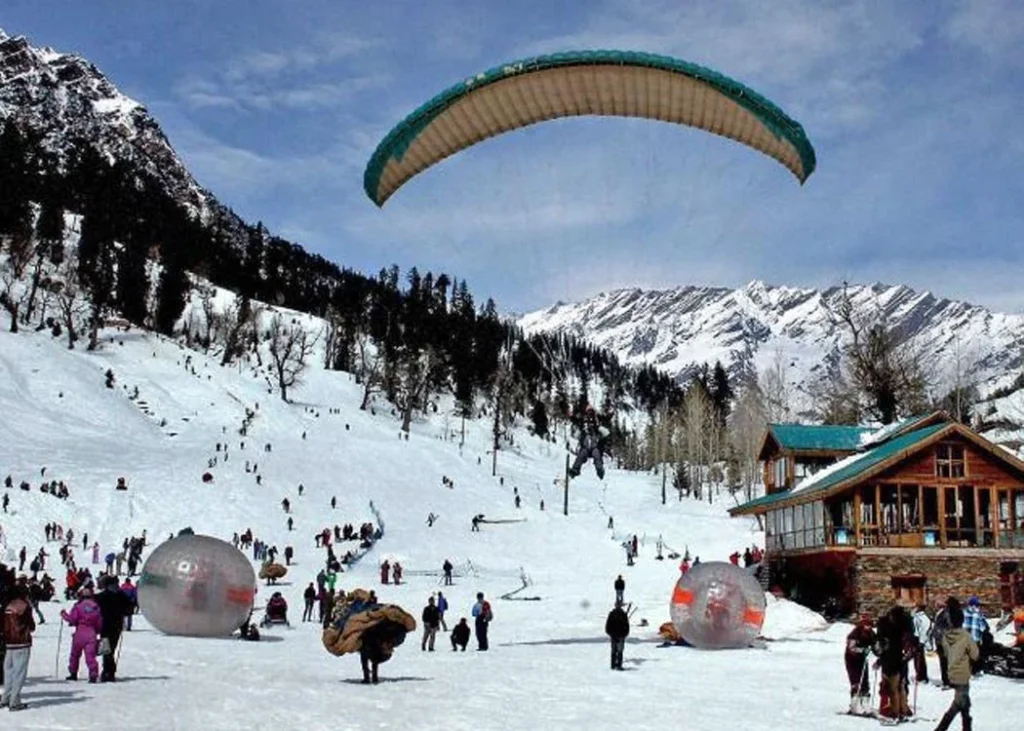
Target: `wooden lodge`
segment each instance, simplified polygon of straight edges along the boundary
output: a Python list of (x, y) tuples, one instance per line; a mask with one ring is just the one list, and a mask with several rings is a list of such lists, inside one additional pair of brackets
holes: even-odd
[(768, 582), (806, 605), (822, 608), (833, 601), (841, 613), (883, 612), (895, 602), (907, 604), (934, 603), (951, 594), (964, 598), (977, 594), (989, 614), (1024, 603), (1024, 461), (940, 412), (874, 430), (869, 428), (770, 424), (758, 454), (764, 469), (766, 495), (730, 510), (733, 516), (761, 516), (765, 530)]

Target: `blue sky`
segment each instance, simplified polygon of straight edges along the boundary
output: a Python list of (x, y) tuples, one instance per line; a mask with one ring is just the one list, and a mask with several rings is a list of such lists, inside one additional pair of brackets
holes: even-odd
[[(196, 177), (237, 212), (339, 263), (371, 273), (393, 262), (466, 278), (479, 299), (492, 295), (503, 310), (524, 311), (622, 286), (739, 285), (756, 278), (779, 284), (825, 287), (845, 280), (897, 282), (1009, 311), (1024, 311), (1024, 271), (1024, 4), (1018, 0), (770, 0), (564, 0), (493, 2), (301, 0), (4, 0), (0, 26), (33, 42), (86, 55), (126, 93), (147, 105)], [(583, 48), (613, 48), (665, 53), (714, 68), (762, 92), (803, 124), (818, 154), (818, 169), (803, 188), (778, 164), (746, 148), (673, 125), (635, 120), (573, 119), (538, 125), (476, 146), (409, 181), (380, 211), (362, 194), (362, 169), (380, 138), (417, 105), (465, 76), (529, 54)]]

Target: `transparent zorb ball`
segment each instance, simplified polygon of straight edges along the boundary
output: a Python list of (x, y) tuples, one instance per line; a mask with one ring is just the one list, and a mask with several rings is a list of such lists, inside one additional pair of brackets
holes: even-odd
[(680, 577), (674, 590), (670, 607), (670, 617), (675, 629), (686, 642), (701, 649), (746, 648), (758, 636), (764, 621), (766, 604), (764, 592), (752, 574), (728, 562), (708, 562), (696, 565)]
[(138, 601), (142, 613), (153, 626), (165, 634), (201, 637), (228, 636), (242, 625), (252, 611), (256, 582), (255, 573), (246, 556), (229, 543), (212, 537), (199, 535), (181, 535), (158, 546), (146, 561), (138, 585)]

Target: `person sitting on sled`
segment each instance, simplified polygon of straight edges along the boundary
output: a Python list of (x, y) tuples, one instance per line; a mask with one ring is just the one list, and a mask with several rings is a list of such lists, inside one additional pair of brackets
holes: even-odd
[(575, 478), (580, 474), (580, 470), (588, 459), (593, 459), (595, 468), (598, 478), (603, 480), (605, 472), (603, 462), (603, 448), (609, 434), (608, 429), (598, 423), (597, 416), (592, 406), (588, 405), (585, 409), (582, 419), (578, 426), (580, 437), (575, 460), (569, 471), (569, 476)]

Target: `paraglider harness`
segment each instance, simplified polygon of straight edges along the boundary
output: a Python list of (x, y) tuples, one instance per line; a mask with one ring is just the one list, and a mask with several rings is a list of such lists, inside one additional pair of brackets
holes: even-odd
[(601, 424), (592, 407), (587, 406), (582, 418), (575, 422), (574, 426), (579, 435), (579, 439), (575, 453), (576, 459), (568, 471), (569, 477), (576, 478), (580, 473), (580, 469), (589, 459), (593, 459), (599, 480), (604, 478), (603, 457), (606, 453), (607, 442), (611, 432)]

